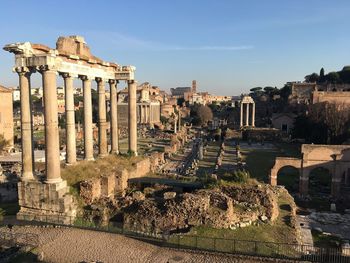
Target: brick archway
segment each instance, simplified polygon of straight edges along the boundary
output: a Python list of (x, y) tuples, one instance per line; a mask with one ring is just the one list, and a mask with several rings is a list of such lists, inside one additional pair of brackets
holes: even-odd
[(277, 185), (277, 181), (278, 171), (285, 166), (291, 166), (297, 168), (299, 171), (300, 176), (299, 185), (299, 193), (304, 196), (308, 194), (309, 176), (310, 172), (316, 168), (321, 167), (325, 168), (329, 170), (332, 178), (331, 189), (331, 193), (333, 197), (337, 197), (340, 191), (341, 182), (350, 180), (350, 145), (323, 145), (303, 144), (301, 150), (303, 158), (276, 157), (275, 163), (270, 172), (270, 185)]

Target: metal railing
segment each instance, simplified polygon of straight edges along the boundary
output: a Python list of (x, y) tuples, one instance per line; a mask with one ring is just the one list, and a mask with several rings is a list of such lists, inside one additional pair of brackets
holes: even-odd
[[(94, 221), (81, 217), (53, 216), (47, 215), (36, 218), (31, 215), (26, 216), (22, 214), (22, 218), (18, 222), (19, 224), (23, 223), (40, 224), (49, 224), (101, 231), (120, 234), (137, 238), (156, 244), (160, 246), (183, 249), (200, 250), (215, 252), (273, 258), (299, 260), (314, 262), (345, 263), (350, 263), (350, 248), (329, 248), (307, 245), (280, 243), (246, 240), (228, 239), (179, 234), (168, 235), (166, 234), (158, 234), (150, 232), (141, 232), (124, 228), (122, 223), (110, 222), (104, 224), (98, 221)], [(30, 236), (22, 236), (22, 238), (30, 240), (38, 237)]]

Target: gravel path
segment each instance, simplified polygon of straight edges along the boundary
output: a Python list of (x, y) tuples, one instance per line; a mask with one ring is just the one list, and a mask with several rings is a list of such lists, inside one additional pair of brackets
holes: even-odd
[(20, 233), (33, 233), (39, 235), (39, 244), (38, 251), (44, 253), (44, 261), (53, 263), (90, 262), (116, 263), (120, 262), (124, 263), (131, 262), (135, 263), (140, 262), (155, 262), (159, 263), (184, 262), (220, 262), (224, 263), (229, 262), (263, 262), (259, 260), (244, 259), (232, 256), (207, 253), (198, 253), (164, 248), (115, 234), (69, 228), (46, 228), (29, 226), (25, 227), (21, 227), (15, 226), (13, 232)]

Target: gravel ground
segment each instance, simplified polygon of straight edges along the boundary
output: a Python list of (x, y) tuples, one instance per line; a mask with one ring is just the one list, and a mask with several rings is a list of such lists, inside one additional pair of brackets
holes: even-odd
[(17, 233), (33, 233), (39, 235), (39, 244), (38, 251), (43, 253), (45, 262), (59, 263), (72, 262), (101, 262), (105, 263), (132, 262), (155, 262), (159, 263), (184, 262), (219, 262), (223, 263), (230, 262), (262, 262), (261, 259), (254, 260), (250, 259), (244, 259), (232, 256), (208, 253), (201, 253), (163, 248), (120, 235), (108, 233), (85, 230), (69, 228), (51, 228), (35, 227), (31, 226), (23, 227), (16, 226), (13, 231)]

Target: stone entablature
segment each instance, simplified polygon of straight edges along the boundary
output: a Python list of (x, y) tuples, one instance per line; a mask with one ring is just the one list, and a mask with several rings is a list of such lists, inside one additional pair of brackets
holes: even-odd
[(270, 173), (270, 185), (277, 185), (277, 176), (280, 169), (287, 166), (291, 166), (297, 168), (300, 174), (299, 189), (300, 194), (304, 196), (308, 194), (308, 185), (310, 172), (314, 169), (320, 167), (328, 169), (332, 177), (331, 193), (334, 198), (338, 197), (340, 189), (341, 183), (347, 184), (350, 179), (350, 145), (325, 145), (303, 144), (301, 148), (302, 158), (277, 157), (274, 165)]
[(88, 50), (88, 49), (83, 38), (79, 36), (72, 36), (68, 37), (60, 37), (56, 43), (57, 49), (52, 49), (41, 44), (32, 44), (29, 42), (9, 44), (4, 47), (5, 50), (15, 54), (15, 68), (20, 67), (26, 67), (35, 70), (40, 69), (44, 64), (48, 67), (53, 68), (58, 72), (69, 73), (73, 75), (84, 75), (93, 79), (95, 78), (125, 80), (134, 80), (134, 75), (135, 67), (131, 66), (121, 66), (115, 63), (106, 62), (98, 58), (91, 55), (89, 51), (82, 52), (81, 44)]

